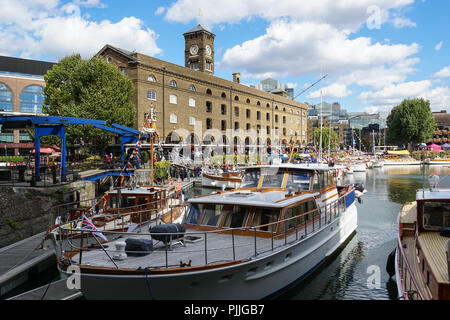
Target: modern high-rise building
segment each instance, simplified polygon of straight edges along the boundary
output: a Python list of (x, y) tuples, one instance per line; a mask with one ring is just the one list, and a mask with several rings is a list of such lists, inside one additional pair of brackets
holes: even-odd
[(251, 85), (251, 87), (267, 92), (273, 93), (275, 94), (282, 95), (292, 100), (294, 99), (294, 88), (290, 87), (286, 84), (283, 84), (276, 80), (271, 78), (268, 78), (255, 85)]

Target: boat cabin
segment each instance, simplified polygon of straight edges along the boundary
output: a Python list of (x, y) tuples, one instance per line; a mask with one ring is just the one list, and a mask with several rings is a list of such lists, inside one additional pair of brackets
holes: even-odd
[(283, 166), (269, 166), (247, 167), (244, 172), (244, 180), (241, 188), (194, 198), (189, 200), (189, 208), (184, 221), (185, 227), (200, 230), (209, 230), (237, 228), (242, 228), (242, 234), (254, 235), (255, 229), (258, 236), (269, 237), (273, 234), (278, 235), (286, 231), (293, 230), (298, 226), (313, 220), (319, 215), (319, 208), (330, 204), (334, 201), (338, 201), (338, 190), (334, 182), (333, 171), (323, 165), (312, 166), (287, 165)]

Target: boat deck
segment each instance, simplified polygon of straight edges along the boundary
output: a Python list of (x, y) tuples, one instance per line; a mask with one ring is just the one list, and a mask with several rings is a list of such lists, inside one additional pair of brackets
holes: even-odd
[[(305, 228), (299, 226), (298, 230), (286, 236), (275, 238), (270, 237), (265, 238), (237, 235), (232, 235), (229, 233), (187, 231), (185, 235), (185, 239), (190, 236), (199, 237), (193, 241), (185, 240), (185, 246), (179, 242), (173, 241), (172, 249), (166, 247), (164, 243), (153, 239), (153, 250), (149, 255), (137, 257), (129, 255), (125, 260), (111, 260), (101, 248), (82, 252), (82, 265), (116, 268), (115, 264), (120, 268), (131, 268), (135, 269), (144, 268), (155, 268), (176, 267), (183, 263), (193, 266), (203, 266), (207, 264), (222, 262), (226, 262), (254, 257), (256, 252), (258, 256), (262, 256), (272, 253), (272, 247), (275, 252), (285, 244), (293, 242), (305, 236)], [(143, 239), (150, 239), (150, 235), (131, 234), (128, 236), (125, 235), (117, 241), (124, 241), (128, 238)], [(115, 241), (107, 243), (106, 250), (111, 258), (116, 253), (115, 248)], [(306, 232), (309, 236), (313, 231), (313, 226), (311, 222), (307, 227)], [(319, 222), (317, 219), (314, 224), (314, 231), (319, 230)], [(72, 257), (72, 261), (79, 261), (79, 253)], [(323, 227), (325, 222), (323, 217), (320, 225)]]
[[(416, 253), (417, 255), (416, 249), (415, 240), (414, 236), (406, 236), (402, 238), (402, 242), (407, 259), (414, 277), (423, 294), (425, 299), (427, 300), (431, 299), (429, 292), (423, 278), (417, 258)], [(410, 281), (410, 276), (406, 277), (406, 267), (404, 268), (405, 272), (403, 277), (405, 281)], [(408, 287), (411, 287), (408, 282)]]
[(425, 258), (429, 264), (432, 271), (435, 276), (437, 281), (441, 283), (450, 283), (449, 279), (447, 261), (446, 253), (445, 252), (446, 248), (446, 244), (450, 239), (450, 238), (444, 237), (440, 235), (440, 232), (425, 232), (420, 234), (418, 240), (419, 244), (422, 249)]

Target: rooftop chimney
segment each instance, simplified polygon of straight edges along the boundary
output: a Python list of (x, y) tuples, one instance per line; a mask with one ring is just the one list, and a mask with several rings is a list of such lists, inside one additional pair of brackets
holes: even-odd
[(232, 74), (233, 76), (233, 82), (238, 83), (240, 83), (240, 73), (238, 72), (236, 72)]

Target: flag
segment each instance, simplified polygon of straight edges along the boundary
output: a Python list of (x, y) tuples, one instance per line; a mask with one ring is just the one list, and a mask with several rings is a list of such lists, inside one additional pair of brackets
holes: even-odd
[(121, 173), (120, 176), (120, 187), (122, 185), (124, 178), (123, 173)]
[(103, 202), (103, 207), (107, 206), (106, 205), (107, 200), (109, 195), (107, 191), (102, 198)]
[(171, 177), (169, 176), (168, 180), (171, 186), (175, 185), (174, 184)]
[[(81, 229), (88, 230), (96, 231), (98, 230), (91, 220), (89, 220), (83, 213), (82, 218)], [(93, 234), (102, 238), (106, 241), (108, 241), (108, 239), (100, 232), (93, 232)]]

